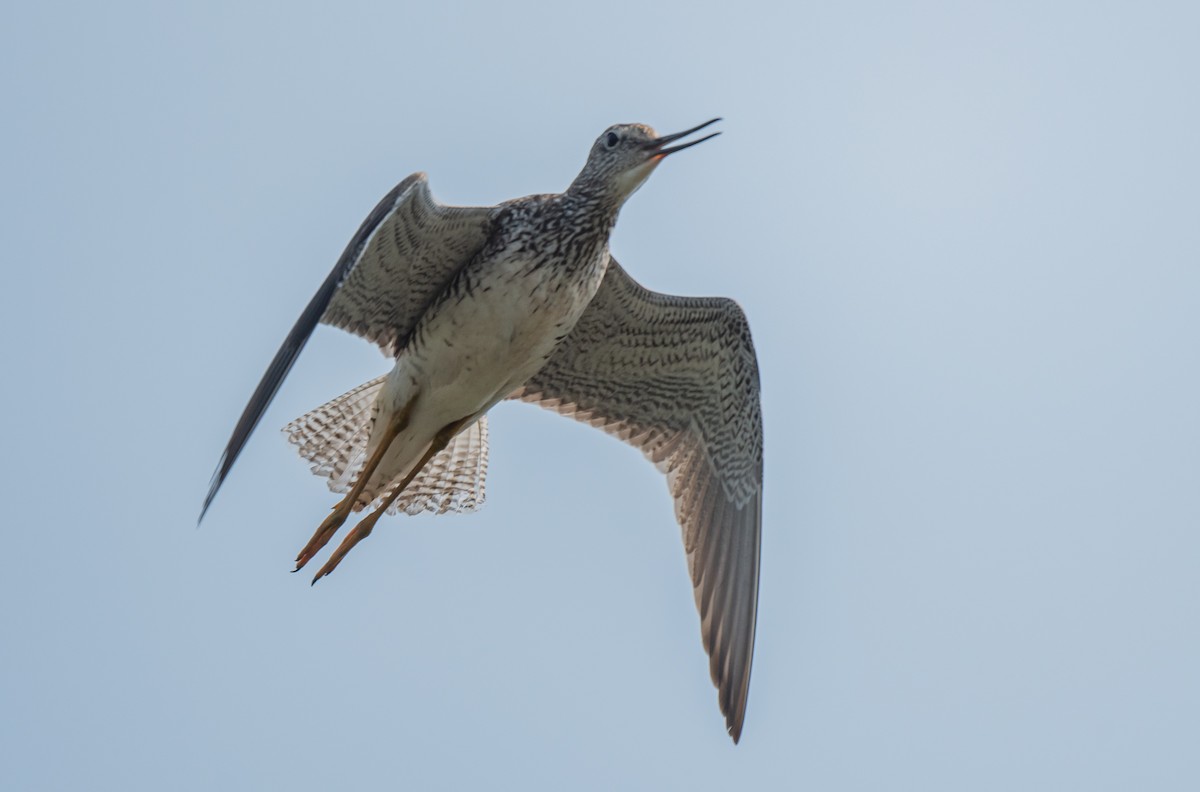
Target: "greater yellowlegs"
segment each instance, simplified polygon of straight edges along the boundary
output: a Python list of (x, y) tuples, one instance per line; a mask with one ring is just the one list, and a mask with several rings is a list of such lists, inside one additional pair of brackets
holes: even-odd
[(744, 719), (754, 642), (761, 524), (762, 434), (757, 364), (745, 315), (732, 299), (675, 297), (643, 289), (611, 257), (607, 243), (622, 205), (666, 156), (715, 136), (675, 143), (714, 121), (666, 137), (641, 124), (615, 125), (598, 137), (579, 176), (562, 194), (529, 196), (492, 207), (452, 207), (435, 202), (421, 172), (402, 181), (371, 212), (279, 350), (234, 429), (211, 483), (201, 518), (318, 322), (342, 328), (374, 342), (395, 358), (393, 370), (288, 424), (289, 438), (334, 491), (347, 493), (297, 557), (297, 571), (316, 555), (352, 513), (373, 506), (314, 577), (314, 582), (331, 572), (387, 511), (470, 511), (482, 503), (487, 453), (486, 412), (505, 397), (536, 403), (604, 430), (637, 447), (666, 474), (682, 531), (710, 668), (730, 735), (738, 741)]

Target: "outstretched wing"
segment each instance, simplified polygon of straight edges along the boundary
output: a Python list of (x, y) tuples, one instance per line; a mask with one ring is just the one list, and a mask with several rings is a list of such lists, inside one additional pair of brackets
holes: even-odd
[(375, 343), (392, 355), (402, 348), (421, 314), (453, 277), (483, 246), (491, 229), (492, 207), (450, 207), (433, 200), (424, 173), (416, 173), (403, 180), (377, 204), (357, 232), (282, 344), (244, 410), (216, 467), (200, 516), (201, 521), (230, 470), (302, 350), (318, 321), (353, 332)]
[(762, 429), (757, 362), (745, 316), (735, 301), (719, 298), (688, 298), (655, 293), (636, 283), (613, 259), (595, 297), (576, 326), (539, 373), (510, 397), (538, 404), (597, 427), (638, 448), (667, 475), (683, 537), (712, 678), (719, 691), (719, 703), (734, 741), (739, 739), (744, 719), (752, 661), (758, 588), (762, 481)]

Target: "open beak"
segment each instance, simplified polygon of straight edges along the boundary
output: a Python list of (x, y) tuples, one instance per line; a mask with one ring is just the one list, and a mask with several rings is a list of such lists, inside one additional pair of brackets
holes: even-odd
[(659, 137), (647, 144), (647, 148), (651, 151), (651, 157), (657, 160), (668, 155), (696, 145), (722, 133), (715, 132), (690, 142), (664, 148), (668, 144), (683, 138), (722, 120), (720, 117), (714, 119), (682, 132)]

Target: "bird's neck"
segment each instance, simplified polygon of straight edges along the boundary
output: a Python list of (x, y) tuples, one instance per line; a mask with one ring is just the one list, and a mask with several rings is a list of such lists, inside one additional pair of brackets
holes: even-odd
[(624, 198), (599, 185), (577, 179), (562, 195), (562, 210), (602, 232), (606, 238), (615, 225)]
[(563, 194), (566, 199), (579, 208), (595, 213), (611, 215), (614, 221), (627, 196), (620, 191), (614, 184), (608, 181), (591, 178), (586, 174), (580, 174)]

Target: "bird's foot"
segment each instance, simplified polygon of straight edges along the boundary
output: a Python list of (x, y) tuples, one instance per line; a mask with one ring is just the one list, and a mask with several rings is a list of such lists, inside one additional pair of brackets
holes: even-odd
[(302, 568), (325, 546), (344, 523), (351, 513), (351, 506), (344, 501), (335, 506), (331, 514), (327, 516), (307, 544), (296, 557), (296, 566), (293, 572), (298, 571)]
[(316, 583), (319, 579), (332, 573), (341, 561), (358, 542), (370, 535), (376, 523), (385, 509), (380, 508), (370, 514), (359, 522), (355, 527), (345, 538), (342, 543), (318, 572), (313, 579), (312, 584)]

